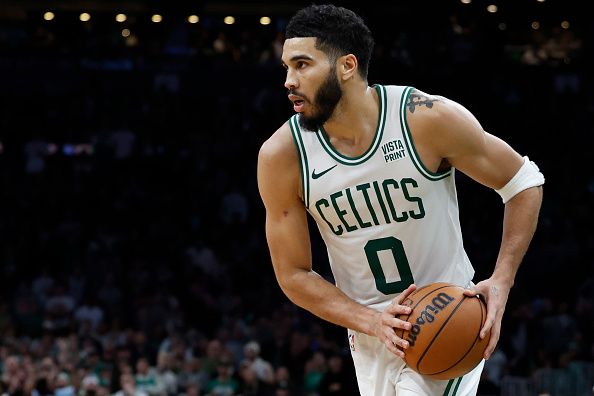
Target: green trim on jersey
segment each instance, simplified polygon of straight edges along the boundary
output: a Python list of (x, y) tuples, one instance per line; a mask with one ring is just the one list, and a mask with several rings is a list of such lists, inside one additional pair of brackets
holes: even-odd
[(304, 203), (307, 209), (309, 207), (309, 170), (306, 151), (303, 141), (302, 142), (301, 132), (299, 128), (296, 114), (289, 119), (289, 124), (297, 151), (298, 151), (299, 161), (302, 179), (302, 190)]
[(443, 396), (448, 396), (449, 391), (452, 385), (454, 380), (452, 379), (448, 381), (446, 388), (443, 394)]
[(374, 87), (378, 93), (379, 103), (379, 113), (378, 122), (374, 138), (369, 148), (362, 155), (355, 157), (349, 157), (342, 154), (335, 149), (330, 142), (327, 134), (323, 127), (319, 128), (316, 134), (322, 146), (329, 155), (338, 162), (344, 165), (358, 165), (364, 162), (373, 156), (379, 146), (382, 139), (384, 129), (386, 121), (387, 109), (387, 96), (385, 87), (375, 83)]
[(455, 396), (456, 395), (461, 382), (463, 377), (459, 377), (458, 381), (455, 387), (454, 388), (452, 395), (453, 396)]
[[(455, 396), (459, 387), (463, 377), (458, 377), (456, 380), (456, 378), (449, 380), (446, 388), (443, 394), (443, 396)], [(449, 393), (455, 381), (457, 380), (457, 382), (451, 394)]]
[(401, 123), (403, 130), (403, 134), (406, 146), (413, 163), (419, 172), (428, 179), (434, 181), (440, 180), (451, 175), (453, 169), (451, 168), (443, 172), (432, 172), (425, 167), (418, 154), (413, 141), (408, 124), (406, 113), (406, 106), (409, 96), (413, 89), (413, 87), (407, 87), (403, 92), (401, 101), (400, 110)]

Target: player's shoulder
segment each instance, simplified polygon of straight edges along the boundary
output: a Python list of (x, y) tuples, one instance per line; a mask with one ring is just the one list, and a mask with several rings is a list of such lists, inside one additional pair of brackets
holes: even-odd
[(289, 122), (289, 120), (282, 125), (261, 145), (258, 157), (259, 162), (273, 162), (278, 165), (295, 163), (298, 161), (297, 152), (294, 144)]
[(293, 143), (292, 142), (291, 129), (290, 131), (289, 120), (283, 124), (265, 141), (263, 143), (260, 148), (260, 156), (276, 156), (284, 154), (287, 151), (292, 148)]
[(405, 110), (405, 116), (408, 121), (419, 119), (426, 122), (433, 122), (438, 121), (442, 118), (446, 118), (456, 111), (456, 103), (453, 101), (443, 96), (426, 92), (413, 86), (403, 85), (382, 85), (376, 84), (375, 86), (380, 88), (386, 92), (387, 96), (400, 100), (400, 104)]
[(467, 109), (455, 101), (444, 96), (428, 93), (413, 87), (410, 91), (405, 100), (406, 117), (409, 122), (426, 126), (431, 129), (452, 126), (464, 121), (470, 114)]
[(263, 198), (267, 203), (283, 201), (283, 199), (292, 199), (300, 196), (300, 181), (301, 177), (299, 160), (297, 150), (292, 135), (288, 120), (270, 136), (261, 146), (258, 156), (258, 184)]
[(428, 151), (435, 153), (443, 158), (451, 158), (454, 152), (459, 152), (462, 147), (476, 147), (484, 141), (482, 127), (476, 118), (463, 106), (455, 101), (440, 95), (429, 94), (417, 89), (411, 89), (406, 99), (406, 119), (408, 127), (417, 147), (422, 146)]

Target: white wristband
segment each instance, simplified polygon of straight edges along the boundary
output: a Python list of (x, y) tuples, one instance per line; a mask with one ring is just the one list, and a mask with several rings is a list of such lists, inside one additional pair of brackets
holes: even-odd
[(538, 166), (526, 156), (524, 156), (524, 163), (518, 171), (513, 177), (505, 186), (498, 190), (495, 190), (502, 198), (504, 205), (517, 194), (529, 188), (542, 185), (545, 181), (544, 176), (539, 170)]

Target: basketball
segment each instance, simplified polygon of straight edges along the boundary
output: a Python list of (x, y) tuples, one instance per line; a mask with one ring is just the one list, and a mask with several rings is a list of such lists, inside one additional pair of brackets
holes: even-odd
[(409, 348), (405, 350), (405, 361), (410, 368), (421, 374), (435, 379), (446, 380), (462, 376), (476, 367), (483, 358), (486, 347), (490, 338), (490, 333), (482, 341), (479, 336), (482, 327), (486, 319), (486, 307), (483, 301), (477, 297), (468, 297), (463, 294), (464, 288), (447, 283), (439, 282), (427, 285), (416, 290), (402, 302), (402, 305), (411, 306), (412, 312), (408, 315), (398, 315), (400, 319), (411, 322), (412, 326), (410, 331), (399, 329), (397, 335), (409, 342)]

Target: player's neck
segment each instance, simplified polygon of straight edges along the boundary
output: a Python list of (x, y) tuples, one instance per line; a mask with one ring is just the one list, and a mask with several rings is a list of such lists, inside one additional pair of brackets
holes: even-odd
[(363, 140), (364, 141), (375, 134), (379, 115), (379, 99), (376, 91), (374, 88), (367, 86), (366, 82), (361, 82), (365, 85), (349, 86), (343, 88), (343, 96), (341, 100), (338, 104), (331, 118), (324, 124), (324, 128), (331, 139), (337, 139), (355, 144)]

